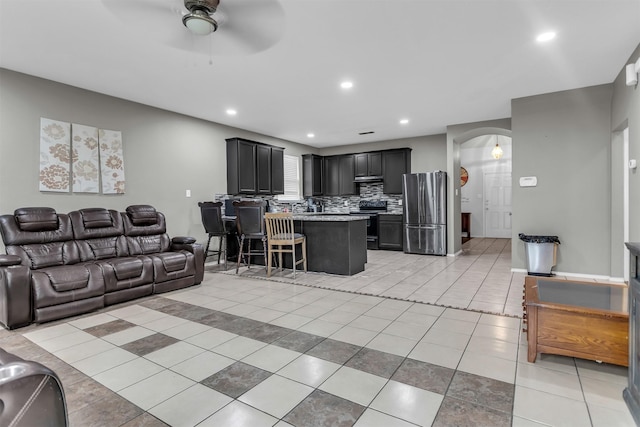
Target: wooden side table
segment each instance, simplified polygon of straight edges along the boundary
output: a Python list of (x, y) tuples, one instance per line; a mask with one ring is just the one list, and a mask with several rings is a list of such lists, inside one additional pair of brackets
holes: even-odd
[(462, 212), (461, 215), (461, 223), (462, 239), (462, 243), (466, 243), (465, 242), (471, 239), (470, 229), (471, 223), (470, 217), (471, 213), (467, 212)]
[(629, 359), (628, 355), (629, 345), (628, 338), (629, 324), (628, 301), (628, 290), (626, 284), (585, 282), (534, 276), (527, 276), (525, 280), (524, 323), (526, 327), (528, 348), (528, 361), (534, 363), (538, 353), (553, 354), (605, 362), (628, 367)]

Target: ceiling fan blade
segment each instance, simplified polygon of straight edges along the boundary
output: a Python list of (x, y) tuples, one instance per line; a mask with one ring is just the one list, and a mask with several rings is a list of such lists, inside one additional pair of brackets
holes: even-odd
[(222, 0), (216, 12), (212, 16), (218, 23), (218, 30), (213, 34), (202, 36), (192, 34), (182, 23), (182, 17), (187, 11), (182, 0), (101, 0), (106, 9), (147, 42), (151, 41), (165, 44), (178, 49), (209, 55), (242, 55), (256, 53), (267, 49), (277, 43), (284, 33), (284, 11), (278, 0)]

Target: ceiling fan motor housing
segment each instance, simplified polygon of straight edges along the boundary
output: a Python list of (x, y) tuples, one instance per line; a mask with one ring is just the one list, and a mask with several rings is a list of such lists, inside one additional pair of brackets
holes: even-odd
[(186, 9), (193, 13), (196, 10), (204, 10), (207, 14), (211, 14), (215, 12), (219, 4), (219, 0), (184, 0), (184, 4)]

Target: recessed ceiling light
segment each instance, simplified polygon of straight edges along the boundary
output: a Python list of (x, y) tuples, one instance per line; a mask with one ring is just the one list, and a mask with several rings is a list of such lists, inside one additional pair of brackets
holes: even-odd
[(233, 116), (237, 114), (237, 111), (234, 109), (228, 109), (227, 108), (226, 113), (229, 115)]
[(307, 136), (309, 138), (314, 138), (315, 136), (315, 134), (313, 133), (308, 133)]
[(400, 124), (407, 124), (409, 123), (409, 119), (401, 119), (400, 122)]
[(341, 88), (345, 89), (349, 89), (353, 87), (353, 82), (349, 81), (345, 81), (340, 84)]
[(551, 40), (555, 38), (556, 37), (556, 33), (552, 31), (548, 31), (550, 32), (541, 33), (541, 34), (537, 36), (536, 41), (541, 42), (546, 42)]

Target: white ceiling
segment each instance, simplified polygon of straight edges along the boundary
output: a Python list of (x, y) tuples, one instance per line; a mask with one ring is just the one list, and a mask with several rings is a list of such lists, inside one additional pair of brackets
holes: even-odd
[[(176, 37), (192, 39), (180, 21), (181, 0), (0, 0), (0, 67), (295, 142), (323, 147), (444, 133), (447, 125), (510, 117), (510, 99), (613, 82), (640, 40), (640, 0), (279, 0), (221, 0), (219, 31), (184, 48), (174, 48)], [(240, 35), (241, 27), (273, 36), (276, 43), (251, 54), (227, 43), (225, 53), (218, 54), (221, 43)], [(535, 36), (546, 30), (556, 30), (557, 39), (545, 44), (536, 43)], [(250, 8), (234, 9), (230, 5), (250, 6), (252, 1), (264, 6), (257, 15)], [(347, 92), (338, 86), (343, 79), (351, 79), (355, 86)], [(239, 113), (231, 118), (224, 111), (234, 107)], [(411, 120), (408, 125), (399, 125), (401, 117)], [(317, 135), (312, 140), (306, 136), (310, 131)], [(376, 132), (360, 137), (362, 131)]]

